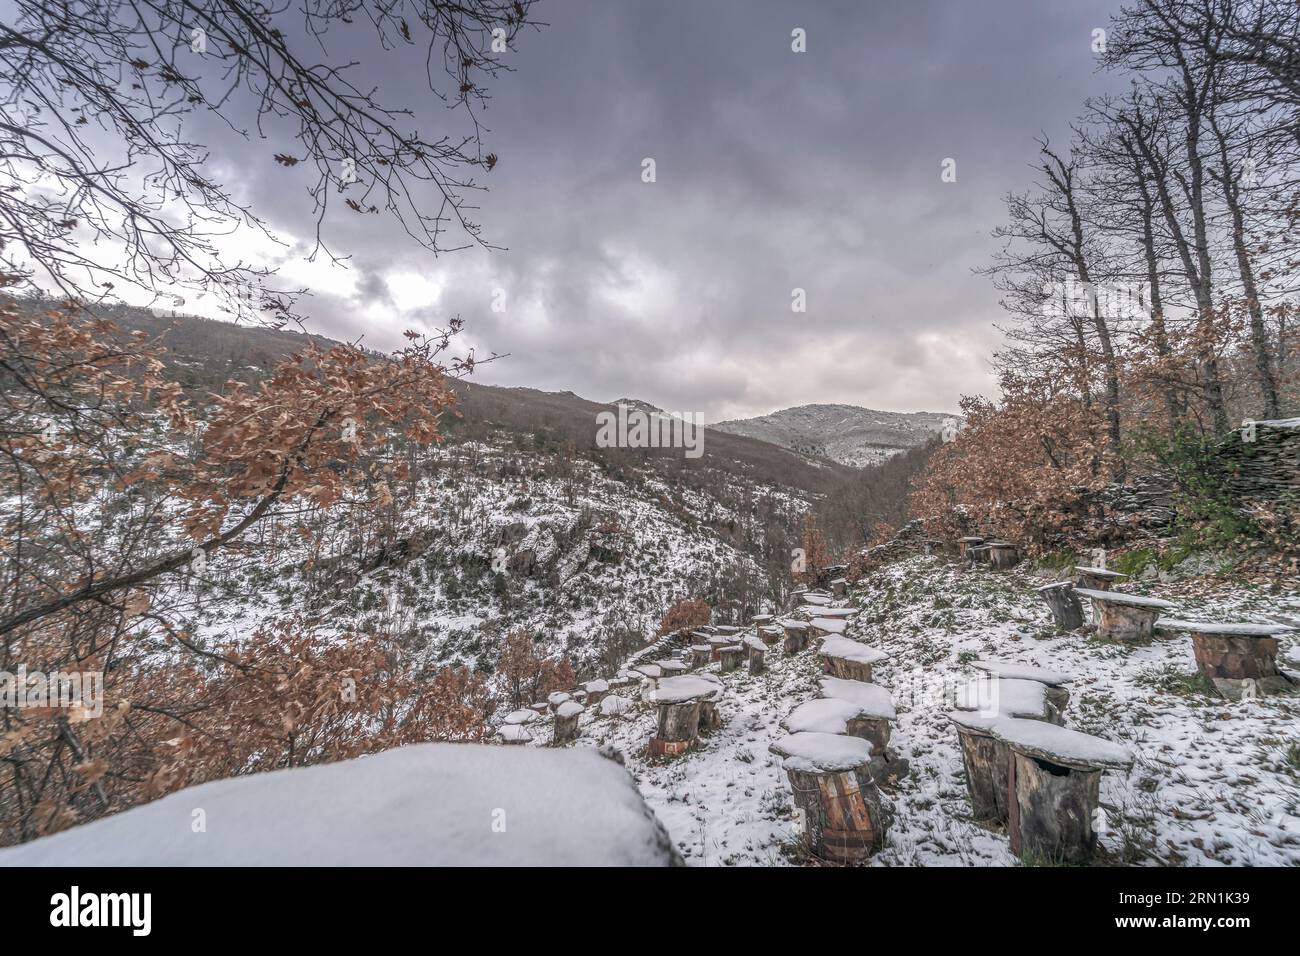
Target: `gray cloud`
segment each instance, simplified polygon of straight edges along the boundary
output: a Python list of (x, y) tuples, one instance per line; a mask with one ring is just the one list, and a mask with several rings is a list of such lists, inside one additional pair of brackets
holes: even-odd
[[(988, 262), (1005, 192), (1025, 187), (1039, 131), (1063, 140), (1085, 97), (1116, 87), (1116, 79), (1095, 73), (1090, 31), (1105, 26), (1116, 2), (1045, 4), (1037, 1), (884, 3), (674, 2), (589, 4), (551, 1), (535, 8), (550, 28), (521, 38), (511, 73), (493, 84), (486, 146), (502, 158), (478, 204), (486, 236), (509, 251), (474, 250), (433, 258), (386, 220), (341, 212), (329, 222), (334, 252), (351, 256), (347, 284), (328, 278), (307, 304), (314, 329), (391, 348), (404, 328), (437, 325), (456, 312), (468, 321), (467, 345), (511, 355), (482, 369), (480, 381), (572, 390), (600, 401), (628, 395), (716, 420), (810, 402), (841, 402), (903, 410), (951, 410), (962, 393), (991, 391), (988, 354), (997, 342), (997, 293), (971, 269)], [(308, 205), (279, 168), (219, 153), (217, 165), (274, 227), (305, 237)], [(421, 83), (402, 78), (419, 60), (366, 47), (350, 51), (389, 99), (430, 101)], [(457, 121), (438, 103), (421, 111), (421, 130)], [(808, 53), (790, 52), (792, 28), (808, 30)], [(791, 289), (806, 289), (808, 313), (791, 313)], [(640, 181), (642, 158), (656, 159), (658, 182)], [(940, 182), (940, 162), (957, 160), (957, 183)], [(494, 289), (506, 291), (506, 312), (490, 311)]]

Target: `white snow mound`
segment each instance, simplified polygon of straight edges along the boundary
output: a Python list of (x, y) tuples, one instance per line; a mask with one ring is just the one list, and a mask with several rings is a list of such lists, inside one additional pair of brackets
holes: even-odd
[[(193, 786), (146, 805), (0, 852), (0, 866), (371, 866), (375, 865), (518, 866), (550, 865), (653, 866), (680, 863), (663, 828), (643, 801), (626, 769), (590, 749), (553, 749), (440, 743), (409, 746), (333, 764), (255, 774)], [(202, 810), (207, 832), (193, 832), (197, 811)]]

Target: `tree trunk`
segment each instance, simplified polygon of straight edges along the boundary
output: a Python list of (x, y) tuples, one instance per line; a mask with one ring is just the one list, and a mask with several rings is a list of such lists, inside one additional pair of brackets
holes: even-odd
[(1007, 803), (1007, 781), (1010, 752), (1006, 745), (989, 736), (957, 726), (973, 819), (980, 821), (1006, 822), (1008, 816)]
[(1240, 680), (1248, 678), (1256, 679), (1276, 676), (1280, 674), (1276, 664), (1278, 643), (1275, 638), (1232, 635), (1192, 633), (1193, 649), (1200, 673), (1212, 679), (1221, 678)]
[(1102, 638), (1126, 642), (1142, 642), (1150, 639), (1154, 632), (1154, 625), (1160, 614), (1159, 610), (1117, 604), (1109, 602), (1095, 602), (1094, 606), (1097, 612), (1097, 635)]
[(722, 722), (720, 712), (716, 701), (708, 700), (700, 700), (700, 710), (699, 728), (701, 733), (712, 733), (722, 728)]
[(1222, 167), (1217, 178), (1232, 220), (1233, 245), (1248, 311), (1252, 348), (1256, 374), (1263, 404), (1263, 418), (1274, 419), (1280, 417), (1280, 403), (1277, 385), (1272, 368), (1269, 340), (1252, 264), (1245, 237), (1245, 220), (1240, 200), (1240, 188), (1233, 176), (1228, 151), (1227, 137), (1211, 112), (1210, 123), (1218, 144), (1218, 151)]
[[(1141, 198), (1142, 244), (1146, 268), (1154, 343), (1158, 357), (1163, 361), (1168, 361), (1171, 353), (1164, 313), (1159, 261), (1155, 246), (1155, 234), (1153, 224), (1155, 201), (1150, 192), (1145, 166), (1131, 144), (1125, 141), (1125, 148), (1133, 163)], [(1170, 429), (1176, 428), (1182, 418), (1176, 393), (1169, 377), (1169, 370), (1163, 369), (1163, 395)]]
[(891, 733), (890, 721), (884, 718), (872, 717), (856, 717), (847, 721), (846, 731), (847, 735), (866, 740), (872, 744), (872, 755), (878, 755), (884, 754), (888, 746)]
[(574, 740), (578, 735), (578, 722), (581, 712), (566, 716), (561, 716), (557, 714), (554, 719), (553, 732), (553, 742), (558, 744)]
[[(1210, 344), (1202, 344), (1199, 356), (1202, 365), (1203, 391), (1217, 433), (1228, 431), (1228, 420), (1211, 337), (1214, 314), (1209, 257), (1206, 244), (1200, 161), (1195, 151), (1198, 145), (1199, 109), (1193, 101), (1189, 106), (1196, 112), (1187, 118), (1187, 143), (1190, 154), (1191, 183), (1186, 185), (1185, 191), (1193, 212), (1193, 238), (1195, 250), (1179, 220), (1176, 205), (1168, 183), (1175, 181), (1168, 162), (1161, 162), (1152, 143), (1155, 128), (1146, 126), (1140, 113), (1123, 120), (1152, 173), (1151, 180), (1156, 186), (1161, 212), (1170, 235), (1174, 240), (1188, 285), (1194, 293), (1201, 329)], [(1180, 174), (1180, 181), (1187, 182)]]
[(878, 789), (870, 782), (864, 787), (853, 771), (817, 774), (788, 769), (787, 773), (794, 792), (794, 802), (804, 813), (806, 835), (812, 853), (821, 859), (838, 863), (855, 863), (866, 859), (884, 843), (885, 821)]
[(1084, 622), (1084, 615), (1078, 598), (1074, 593), (1072, 582), (1065, 581), (1053, 586), (1040, 589), (1039, 593), (1048, 606), (1059, 629), (1063, 631), (1072, 631), (1082, 626)]
[(872, 683), (872, 665), (861, 661), (853, 661), (822, 654), (824, 671), (834, 677), (868, 683)]
[(1013, 546), (999, 545), (1001, 546), (989, 546), (989, 563), (995, 570), (1007, 570), (1016, 565), (1019, 561), (1018, 549)]
[(688, 750), (698, 737), (701, 714), (701, 703), (698, 699), (677, 703), (659, 703), (658, 708), (658, 720), (656, 734), (650, 741), (649, 750), (651, 755), (668, 757), (675, 756)]
[(1029, 857), (1036, 862), (1077, 864), (1087, 862), (1097, 845), (1092, 820), (1098, 807), (1101, 771), (1072, 769), (1012, 751), (1008, 781), (1009, 830), (1012, 851), (1022, 858)]

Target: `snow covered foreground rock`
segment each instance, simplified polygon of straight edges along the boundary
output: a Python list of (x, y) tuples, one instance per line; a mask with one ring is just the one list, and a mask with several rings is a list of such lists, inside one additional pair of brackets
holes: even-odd
[(548, 750), (461, 744), (424, 744), (327, 765), (246, 776), (195, 786), (135, 809), (0, 852), (0, 867), (22, 866), (445, 865), (505, 866), (555, 865), (662, 866), (681, 862), (667, 835), (638, 794), (625, 769), (591, 749)]

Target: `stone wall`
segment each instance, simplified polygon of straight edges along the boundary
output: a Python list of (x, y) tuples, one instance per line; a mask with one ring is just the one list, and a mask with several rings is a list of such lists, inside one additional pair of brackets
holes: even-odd
[(925, 549), (927, 540), (923, 520), (915, 519), (902, 527), (889, 542), (859, 551), (852, 557), (848, 577), (853, 580), (874, 569)]
[(1235, 495), (1245, 500), (1300, 505), (1300, 418), (1278, 421), (1248, 422), (1225, 438), (1219, 446), (1217, 458), (1222, 464), (1224, 476)]

